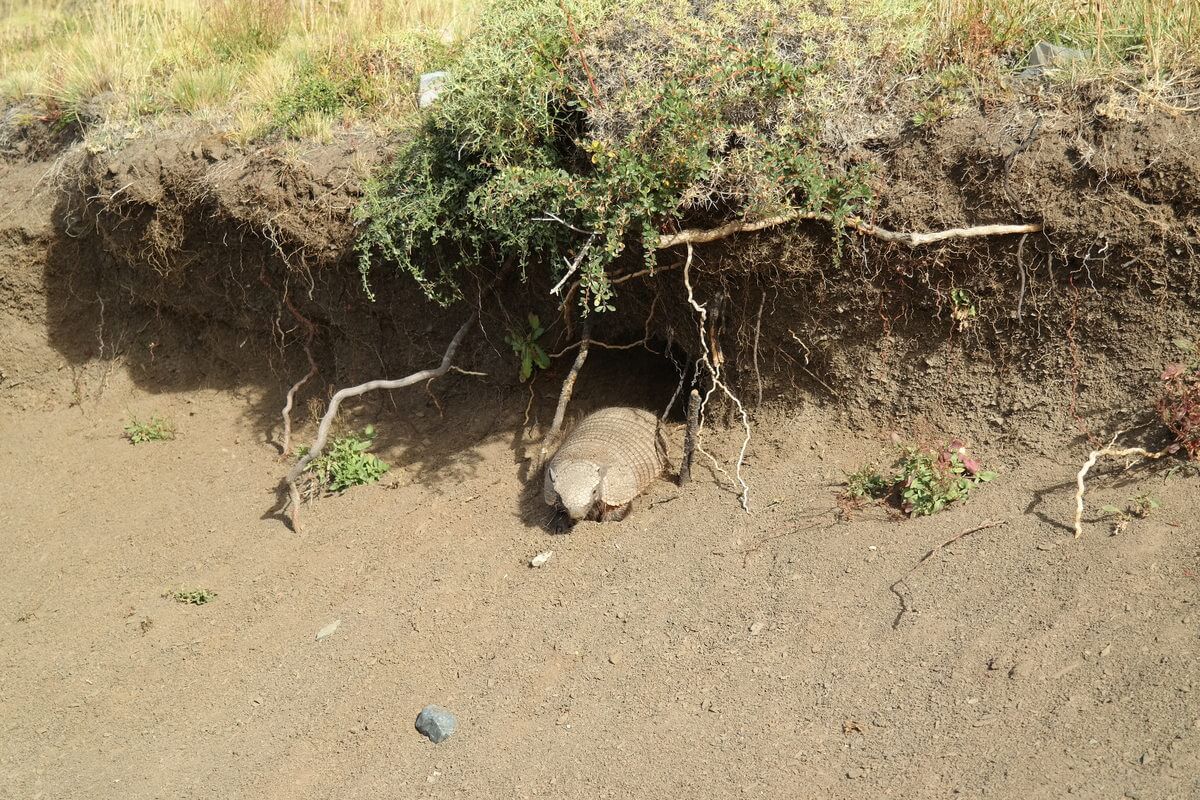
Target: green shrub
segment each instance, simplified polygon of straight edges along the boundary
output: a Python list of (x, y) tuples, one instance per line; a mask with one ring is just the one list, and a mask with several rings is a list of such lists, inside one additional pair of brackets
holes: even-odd
[[(499, 0), (448, 68), (452, 78), (416, 131), (367, 190), (357, 215), (364, 231), (359, 241), (360, 267), (368, 291), (371, 264), (381, 260), (411, 274), (436, 301), (448, 304), (458, 296), (461, 270), (512, 258), (525, 270), (535, 265), (561, 277), (566, 256), (585, 251), (579, 265), (580, 297), (586, 311), (611, 309), (614, 300), (607, 269), (629, 249), (652, 262), (659, 232), (717, 217), (763, 217), (793, 208), (832, 215), (837, 224), (871, 199), (863, 169), (837, 170), (817, 142), (830, 97), (809, 87), (825, 81), (835, 45), (812, 39), (822, 25), (842, 46), (854, 37), (802, 4), (775, 4), (751, 1), (703, 4), (584, 0)], [(573, 226), (535, 220), (552, 214)]]
[[(390, 469), (389, 465), (367, 451), (373, 443), (376, 433), (373, 426), (367, 426), (360, 435), (352, 434), (336, 438), (325, 453), (311, 462), (305, 470), (314, 476), (319, 486), (329, 493), (341, 492), (352, 487), (376, 482)], [(297, 456), (301, 457), (308, 451), (302, 447)]]

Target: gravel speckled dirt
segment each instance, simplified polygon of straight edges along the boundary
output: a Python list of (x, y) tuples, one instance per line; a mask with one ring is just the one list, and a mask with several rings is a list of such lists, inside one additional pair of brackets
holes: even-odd
[[(322, 325), (314, 349), (322, 369), (295, 413), (302, 440), (326, 387), (435, 362), (461, 314), (436, 314), (392, 284), (389, 304), (367, 305), (348, 260), (355, 173), (335, 144), (301, 165), (276, 163), (182, 138), (138, 143), (63, 187), (47, 162), (0, 165), (0, 678), (0, 796), (19, 798), (321, 800), (364, 797), (1039, 798), (1200, 798), (1200, 473), (1175, 461), (1094, 472), (1083, 539), (1071, 538), (1075, 476), (1092, 436), (1142, 420), (1170, 336), (1195, 325), (1195, 161), (1157, 126), (1141, 139), (1097, 121), (1080, 157), (1059, 118), (1010, 173), (1025, 212), (1042, 202), (1057, 231), (1029, 245), (1026, 275), (1013, 242), (893, 262), (894, 249), (862, 250), (862, 287), (825, 280), (825, 246), (744, 238), (742, 256), (781, 246), (780, 300), (757, 282), (730, 305), (729, 354), (746, 354), (756, 307), (768, 309), (762, 340), (767, 403), (756, 409), (747, 465), (754, 513), (744, 514), (726, 484), (702, 466), (686, 491), (660, 480), (622, 523), (581, 523), (570, 536), (552, 536), (520, 431), (550, 418), (565, 362), (528, 388), (505, 378), (504, 324), (549, 295), (534, 282), (503, 298), (461, 357), (489, 378), (449, 374), (429, 388), (372, 397), (345, 416), (343, 426), (376, 425), (380, 455), (394, 466), (381, 483), (312, 504), (301, 536), (268, 513), (285, 466), (273, 444), (284, 391), (306, 368), (287, 297)], [(920, 521), (899, 521), (878, 507), (841, 517), (834, 495), (848, 471), (894, 454), (893, 436), (930, 443), (964, 434), (997, 477), (966, 504)], [(971, 196), (1007, 217), (993, 168), (1028, 128), (1011, 123), (1002, 142), (967, 119), (930, 144), (935, 161), (965, 141), (962, 157), (923, 173), (921, 141), (900, 143), (886, 213), (912, 226), (970, 221)], [(577, 387), (574, 416), (607, 403), (662, 405), (677, 380), (669, 364), (641, 352), (596, 350)], [(958, 337), (937, 298), (963, 278), (980, 299), (979, 323)], [(1153, 235), (1124, 220), (1108, 249), (1076, 247), (1109, 218), (1106, 203), (1162, 222)], [(1162, 506), (1114, 537), (1098, 510), (1146, 492)], [(458, 715), (459, 731), (436, 747), (413, 729), (417, 712), (432, 702)], [(155, 415), (177, 424), (176, 441), (131, 446), (120, 434), (129, 418)], [(1089, 202), (1072, 223), (1072, 198), (1038, 192), (1074, 169)], [(1179, 181), (1117, 156), (1147, 141)], [(704, 262), (711, 301), (736, 250), (723, 249)], [(1126, 272), (1112, 253), (1151, 242), (1146, 262)], [(182, 605), (163, 595), (178, 589), (216, 592), (208, 605)], [(669, 271), (631, 305), (679, 293)], [(1030, 279), (1021, 317), (1009, 314), (1016, 278)], [(744, 361), (728, 367), (749, 399), (756, 383)], [(736, 453), (735, 431), (708, 437), (712, 453)], [(108, 196), (128, 182), (123, 200), (79, 205), (80, 195)], [(536, 570), (528, 559), (548, 549), (555, 557)]]

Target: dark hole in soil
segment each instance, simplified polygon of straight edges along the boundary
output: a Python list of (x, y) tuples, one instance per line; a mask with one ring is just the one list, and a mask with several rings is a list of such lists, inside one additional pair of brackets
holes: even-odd
[[(592, 346), (576, 384), (569, 413), (569, 421), (576, 421), (584, 415), (602, 407), (619, 405), (641, 407), (661, 415), (680, 383), (680, 369), (686, 372), (688, 382), (680, 392), (685, 396), (690, 385), (692, 362), (682, 350), (668, 347), (665, 341), (649, 340), (646, 348), (640, 347), (623, 350), (613, 350)], [(685, 416), (681, 401), (677, 398), (668, 418), (682, 421)]]

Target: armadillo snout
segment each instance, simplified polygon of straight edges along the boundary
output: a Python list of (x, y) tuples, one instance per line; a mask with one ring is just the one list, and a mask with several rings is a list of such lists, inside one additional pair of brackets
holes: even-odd
[(601, 479), (600, 470), (596, 464), (585, 462), (568, 462), (556, 464), (548, 477), (559, 502), (575, 522), (587, 518), (597, 503)]

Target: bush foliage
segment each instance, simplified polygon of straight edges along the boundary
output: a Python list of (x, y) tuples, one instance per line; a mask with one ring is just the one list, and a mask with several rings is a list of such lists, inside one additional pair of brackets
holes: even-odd
[(868, 23), (852, 35), (803, 4), (602, 2), (595, 0), (499, 0), (449, 68), (453, 79), (384, 173), (370, 187), (357, 213), (366, 230), (360, 241), (360, 265), (368, 287), (370, 266), (378, 257), (412, 275), (433, 299), (446, 303), (457, 298), (459, 270), (512, 257), (524, 271), (533, 265), (551, 269), (555, 279), (577, 261), (584, 310), (612, 308), (609, 267), (630, 249), (651, 260), (659, 234), (686, 224), (801, 209), (830, 214), (837, 223), (870, 201), (863, 171), (839, 168), (820, 150), (819, 135), (831, 94), (818, 90), (855, 50), (847, 45), (872, 32)]

